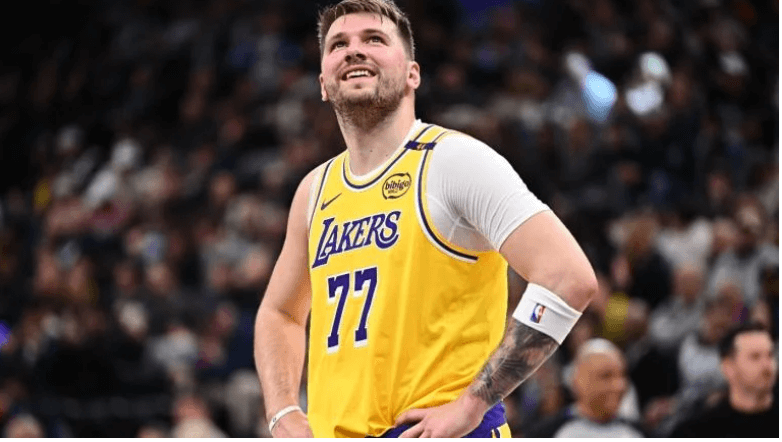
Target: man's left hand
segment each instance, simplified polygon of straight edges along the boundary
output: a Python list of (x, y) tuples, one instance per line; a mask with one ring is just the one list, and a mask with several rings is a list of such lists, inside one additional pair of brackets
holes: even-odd
[(423, 409), (410, 409), (397, 418), (395, 425), (400, 425), (406, 423), (416, 423), (399, 436), (403, 438), (409, 437), (413, 438), (417, 437), (426, 438), (438, 437), (451, 438), (461, 437), (473, 430), (480, 424), (486, 411), (490, 407), (484, 402), (474, 396), (467, 392), (454, 401), (440, 406)]

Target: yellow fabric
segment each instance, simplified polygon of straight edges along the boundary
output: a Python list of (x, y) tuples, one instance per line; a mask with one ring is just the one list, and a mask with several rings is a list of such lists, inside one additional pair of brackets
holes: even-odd
[(620, 342), (625, 331), (625, 321), (629, 307), (630, 299), (625, 293), (619, 292), (615, 292), (609, 296), (603, 323), (602, 336), (614, 342)]
[[(312, 295), (308, 367), (308, 417), (316, 437), (349, 437), (378, 436), (393, 426), (396, 418), (407, 409), (437, 406), (454, 400), (470, 384), (503, 336), (507, 301), (507, 263), (497, 251), (472, 255), (444, 241), (438, 233), (427, 234), (427, 224), (432, 228), (427, 209), (419, 206), (425, 195), (419, 187), (437, 142), (454, 133), (430, 124), (418, 131), (394, 154), (392, 162), (375, 175), (358, 182), (349, 172), (349, 155), (345, 151), (327, 164), (320, 182), (310, 228), (309, 249)], [(339, 333), (332, 333), (336, 321)]]
[(506, 423), (499, 427), (500, 435), (501, 438), (511, 438), (513, 437), (511, 433), (511, 431), (508, 424)]

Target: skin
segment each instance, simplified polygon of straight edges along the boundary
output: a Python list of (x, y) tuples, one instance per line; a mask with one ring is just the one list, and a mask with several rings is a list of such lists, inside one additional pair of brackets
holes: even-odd
[[(332, 102), (349, 154), (349, 167), (354, 174), (364, 175), (386, 160), (402, 142), (415, 121), (414, 94), (420, 83), (420, 67), (406, 53), (395, 24), (374, 14), (358, 13), (345, 15), (336, 20), (326, 35), (320, 77), (322, 100)], [(292, 203), (285, 241), (257, 316), (255, 339), (255, 359), (263, 390), (268, 420), (279, 410), (297, 403), (305, 351), (305, 326), (311, 303), (307, 241), (307, 204), (314, 171), (300, 183)], [(547, 359), (558, 346), (553, 339), (511, 318), (506, 337), (469, 388), (455, 401), (438, 407), (409, 410), (398, 417), (397, 423), (416, 423), (401, 437), (460, 437), (477, 427), (486, 411), (512, 391)], [(546, 211), (534, 216), (513, 231), (499, 251), (519, 275), (556, 293), (573, 308), (582, 312), (597, 289), (596, 277), (586, 257), (570, 233), (553, 213)], [(280, 419), (273, 431), (274, 437), (306, 437), (313, 436), (306, 417), (302, 412), (293, 412)], [(344, 74), (355, 68), (368, 69), (373, 75), (366, 78), (346, 79)]]
[(732, 408), (747, 413), (755, 413), (764, 411), (770, 407), (773, 401), (773, 387), (776, 379), (777, 365), (774, 356), (774, 348), (773, 343), (768, 333), (760, 331), (739, 334), (735, 339), (733, 354), (723, 359), (721, 367), (729, 384), (729, 398)]
[(574, 388), (577, 400), (576, 405), (578, 410), (581, 415), (596, 422), (608, 422), (615, 417), (627, 388), (627, 381), (625, 373), (625, 363), (620, 353), (608, 353), (602, 354), (598, 353), (585, 356), (578, 361), (574, 373)]
[[(408, 57), (396, 26), (388, 19), (382, 20), (375, 14), (359, 13), (342, 16), (333, 23), (324, 40), (324, 52), (321, 64), (320, 82), (322, 99), (332, 103), (350, 155), (350, 165), (352, 172), (359, 175), (364, 174), (387, 159), (404, 139), (415, 120), (414, 107), (414, 95), (421, 82), (419, 65)], [(371, 77), (344, 79), (345, 72), (363, 67), (373, 72)]]

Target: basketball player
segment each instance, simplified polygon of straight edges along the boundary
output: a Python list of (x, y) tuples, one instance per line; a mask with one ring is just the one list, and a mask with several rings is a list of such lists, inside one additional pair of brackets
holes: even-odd
[[(332, 103), (348, 150), (312, 171), (300, 184), (291, 206), (285, 242), (256, 319), (255, 353), (271, 434), (277, 437), (364, 437), (368, 436), (437, 437), (510, 437), (501, 400), (527, 378), (557, 349), (597, 289), (594, 272), (576, 241), (549, 208), (532, 195), (508, 163), (484, 143), (465, 135), (415, 119), (413, 98), (420, 83), (420, 67), (414, 60), (414, 45), (408, 19), (393, 3), (383, 0), (345, 0), (322, 11), (318, 24), (322, 56), (320, 77), (322, 100)], [(505, 333), (508, 264), (530, 282)], [(299, 407), (299, 390), (305, 356), (306, 323), (309, 314), (307, 415)]]

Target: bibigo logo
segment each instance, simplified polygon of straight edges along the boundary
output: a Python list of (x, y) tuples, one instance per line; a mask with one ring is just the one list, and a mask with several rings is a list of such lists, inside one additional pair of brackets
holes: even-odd
[(410, 175), (407, 173), (397, 173), (386, 179), (382, 187), (382, 193), (385, 199), (395, 199), (404, 195), (409, 190), (412, 181)]

